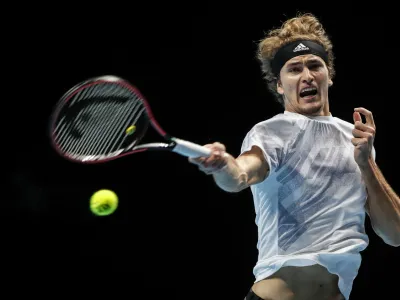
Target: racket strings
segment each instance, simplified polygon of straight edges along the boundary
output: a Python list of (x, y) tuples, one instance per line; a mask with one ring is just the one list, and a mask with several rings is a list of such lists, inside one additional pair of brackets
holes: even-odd
[[(71, 139), (70, 143), (66, 145), (65, 149), (69, 152), (74, 153), (81, 153), (84, 155), (89, 153), (90, 149), (87, 147), (96, 143), (96, 140), (101, 138), (101, 135), (105, 136), (109, 128), (111, 131), (116, 123), (109, 121), (108, 117), (114, 113), (118, 114), (120, 109), (119, 105), (116, 103), (109, 103), (108, 105), (104, 105), (104, 103), (94, 103), (92, 112), (88, 111), (89, 114), (92, 113), (92, 118), (90, 118), (89, 122), (85, 123), (85, 120), (77, 122), (76, 126), (76, 130), (84, 133), (81, 138), (75, 143), (73, 143), (75, 139)], [(101, 122), (103, 118), (104, 122)]]
[[(83, 149), (95, 136), (96, 131), (99, 133), (103, 132), (107, 122), (105, 123), (99, 122), (99, 119), (111, 110), (116, 110), (110, 105), (117, 106), (113, 103), (109, 103), (109, 105), (105, 105), (102, 103), (95, 103), (90, 106), (85, 107), (74, 119), (69, 121), (65, 131), (62, 131), (57, 139), (59, 146), (63, 151), (83, 154)], [(93, 117), (90, 116), (92, 112)]]
[[(127, 143), (135, 143), (135, 134), (128, 135), (125, 130), (130, 126), (138, 124), (145, 111), (145, 107), (139, 97), (134, 96), (130, 93), (112, 86), (107, 85), (107, 90), (96, 89), (96, 87), (84, 89), (76, 93), (74, 97), (70, 100), (73, 106), (69, 107), (68, 111), (65, 115), (61, 115), (60, 120), (55, 129), (55, 139), (59, 148), (73, 156), (87, 156), (110, 155), (126, 146)], [(110, 95), (111, 92), (112, 96), (105, 97), (105, 95)], [(129, 98), (125, 96), (129, 94)], [(75, 111), (72, 107), (76, 107)]]
[[(96, 105), (93, 109), (93, 113), (96, 117), (86, 124), (77, 124), (83, 126), (80, 130), (84, 130), (84, 134), (79, 139), (75, 139), (70, 136), (65, 145), (65, 151), (67, 152), (85, 156), (90, 155), (104, 155), (119, 149), (114, 146), (119, 140), (118, 136), (125, 135), (125, 129), (131, 122), (131, 117), (139, 107), (136, 102), (129, 102), (130, 106), (123, 105), (122, 107), (120, 103), (107, 103), (107, 105)], [(105, 120), (112, 112), (114, 116), (105, 122), (101, 122), (101, 119)], [(118, 116), (118, 119), (114, 117)]]
[[(77, 151), (82, 143), (82, 140), (79, 139), (90, 133), (90, 128), (94, 128), (93, 124), (97, 121), (96, 118), (90, 118), (90, 108), (86, 107), (80, 111), (74, 120), (70, 120), (65, 131), (62, 131), (60, 137), (58, 138), (60, 147), (69, 152)], [(92, 109), (95, 110), (102, 104), (99, 103), (94, 103)], [(105, 111), (104, 110), (108, 107), (104, 106), (100, 111), (100, 113)], [(87, 128), (85, 133), (85, 125)], [(64, 116), (63, 120), (67, 119)]]
[[(99, 148), (102, 144), (104, 148), (107, 144), (105, 140), (108, 136), (114, 132), (113, 136), (109, 140), (109, 141), (113, 139), (115, 135), (115, 131), (118, 125), (117, 120), (108, 120), (104, 123), (102, 123), (102, 128), (98, 130), (95, 127), (92, 131), (88, 132), (88, 136), (86, 140), (82, 141), (81, 145), (85, 145), (87, 149), (80, 149), (76, 152), (81, 152), (85, 155), (89, 155), (95, 153), (104, 154), (104, 149)], [(119, 107), (118, 111), (115, 113), (121, 115), (120, 118), (126, 118), (129, 111), (128, 109), (122, 110), (122, 116), (121, 113), (121, 107)]]
[[(128, 136), (126, 133), (126, 129), (133, 124), (136, 124), (139, 118), (142, 114), (144, 110), (144, 106), (140, 107), (140, 102), (131, 102), (131, 107), (127, 109), (122, 113), (121, 117), (121, 121), (117, 123), (113, 122), (109, 123), (116, 126), (108, 126), (108, 133), (105, 134), (93, 144), (92, 143), (93, 147), (89, 147), (88, 152), (84, 154), (88, 155), (91, 153), (95, 153), (100, 155), (104, 155), (108, 153), (112, 153), (116, 151), (121, 149)], [(111, 137), (107, 140), (109, 133), (113, 133)]]

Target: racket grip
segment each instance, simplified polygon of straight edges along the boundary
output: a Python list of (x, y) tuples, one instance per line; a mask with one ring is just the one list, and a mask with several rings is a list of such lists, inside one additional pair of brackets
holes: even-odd
[(176, 138), (172, 138), (172, 139), (176, 144), (172, 151), (181, 155), (188, 157), (207, 157), (211, 155), (211, 151), (210, 149), (200, 145), (191, 142)]

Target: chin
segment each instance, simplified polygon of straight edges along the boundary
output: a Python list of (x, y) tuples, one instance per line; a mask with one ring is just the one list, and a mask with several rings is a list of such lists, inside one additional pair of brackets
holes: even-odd
[(304, 105), (302, 105), (300, 109), (303, 114), (310, 115), (319, 115), (321, 112), (323, 108), (323, 106), (321, 102), (311, 102), (313, 103), (308, 103)]

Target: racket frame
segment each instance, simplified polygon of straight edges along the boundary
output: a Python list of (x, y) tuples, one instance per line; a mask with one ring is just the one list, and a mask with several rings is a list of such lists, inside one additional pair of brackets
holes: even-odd
[[(70, 161), (87, 164), (93, 164), (104, 163), (122, 157), (136, 153), (148, 151), (167, 151), (174, 152), (187, 157), (210, 156), (211, 150), (203, 146), (181, 139), (169, 135), (160, 125), (155, 118), (151, 108), (147, 100), (139, 90), (138, 88), (126, 80), (120, 77), (112, 75), (104, 75), (106, 76), (93, 77), (79, 83), (74, 86), (64, 93), (53, 110), (50, 120), (50, 132), (51, 144), (58, 154)], [(145, 108), (145, 112), (152, 127), (167, 142), (158, 142), (139, 144), (133, 147), (134, 143), (116, 151), (103, 155), (88, 155), (81, 159), (75, 158), (83, 155), (71, 155), (60, 150), (56, 142), (54, 137), (56, 125), (60, 113), (65, 106), (73, 97), (80, 90), (99, 83), (107, 83), (114, 82), (122, 86), (139, 97)], [(141, 135), (136, 140), (141, 140), (147, 131), (148, 123)]]

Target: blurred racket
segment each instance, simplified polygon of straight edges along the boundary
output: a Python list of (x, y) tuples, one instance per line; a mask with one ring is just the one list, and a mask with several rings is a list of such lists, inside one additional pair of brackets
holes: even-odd
[[(174, 152), (187, 157), (210, 156), (211, 150), (194, 143), (171, 136), (162, 129), (155, 119), (148, 103), (139, 90), (128, 81), (116, 76), (102, 76), (95, 78), (91, 78), (76, 85), (64, 94), (51, 115), (50, 130), (52, 145), (61, 156), (72, 161), (83, 163), (102, 163), (131, 154), (151, 150), (165, 150)], [(164, 142), (159, 142), (139, 144), (145, 135), (149, 124), (162, 136)]]

